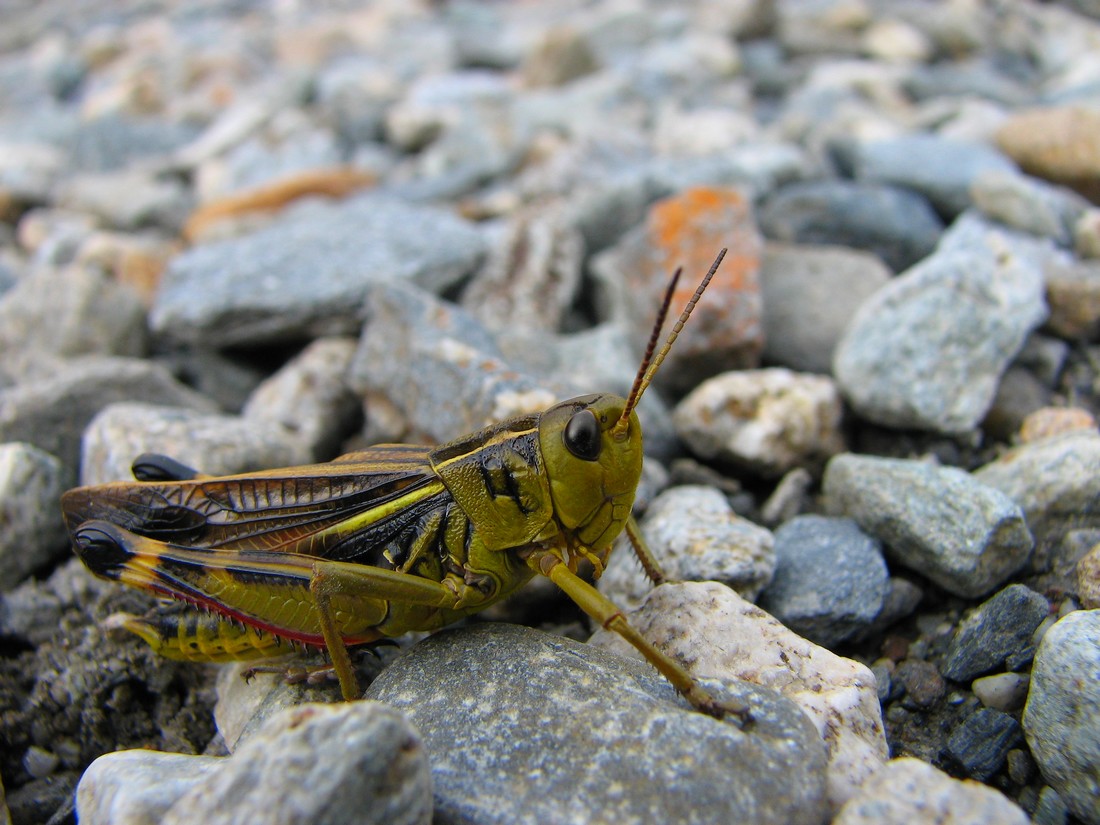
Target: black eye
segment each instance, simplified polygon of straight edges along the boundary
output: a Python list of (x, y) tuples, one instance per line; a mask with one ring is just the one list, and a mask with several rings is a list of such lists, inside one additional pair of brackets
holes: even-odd
[(585, 409), (573, 415), (566, 426), (563, 435), (564, 444), (571, 454), (583, 460), (594, 461), (598, 459), (601, 451), (601, 435), (599, 425), (595, 415), (592, 411)]

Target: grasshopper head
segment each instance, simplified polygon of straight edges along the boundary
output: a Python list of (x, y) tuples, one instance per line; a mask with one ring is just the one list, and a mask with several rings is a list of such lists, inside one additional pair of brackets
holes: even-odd
[(557, 404), (542, 414), (539, 426), (540, 445), (547, 472), (556, 516), (563, 529), (574, 534), (585, 545), (596, 550), (604, 550), (621, 531), (630, 513), (641, 472), (643, 451), (640, 420), (632, 408), (624, 417), (627, 401), (615, 395), (601, 394), (582, 396)]

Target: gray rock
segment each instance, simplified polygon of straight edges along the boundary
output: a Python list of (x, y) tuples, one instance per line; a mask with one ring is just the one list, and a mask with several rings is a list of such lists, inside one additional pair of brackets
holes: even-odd
[(1009, 750), (1023, 743), (1023, 732), (1018, 721), (1008, 714), (989, 708), (982, 708), (966, 718), (951, 734), (947, 742), (947, 753), (965, 776), (981, 781), (987, 781), (1003, 769)]
[(111, 355), (138, 357), (144, 355), (147, 343), (144, 308), (135, 292), (93, 268), (73, 266), (60, 269), (40, 268), (23, 278), (0, 299), (0, 352), (11, 352), (17, 349), (33, 348), (60, 356)]
[(242, 418), (264, 425), (273, 424), (281, 426), (295, 439), (300, 441), (308, 454), (318, 461), (333, 457), (341, 444), (351, 433), (361, 414), (359, 400), (348, 384), (348, 372), (357, 347), (355, 338), (333, 338), (317, 339), (253, 391), (242, 411)]
[(1074, 815), (1089, 825), (1100, 823), (1100, 778), (1096, 772), (1100, 761), (1100, 679), (1095, 678), (1100, 669), (1100, 610), (1074, 611), (1059, 621), (1045, 634), (1036, 654), (1030, 690), (1022, 721), (1028, 744), (1045, 779), (1058, 793)]
[(47, 377), (0, 390), (0, 441), (26, 441), (56, 456), (63, 464), (65, 486), (71, 486), (77, 479), (80, 460), (81, 440), (85, 426), (104, 407), (121, 401), (140, 400), (147, 403), (178, 406), (211, 413), (215, 407), (210, 401), (179, 383), (162, 367), (153, 363), (124, 358), (90, 357), (72, 361)]
[(146, 452), (164, 454), (204, 473), (221, 475), (274, 467), (283, 467), (310, 463), (316, 458), (310, 448), (280, 424), (233, 416), (205, 413), (177, 407), (163, 407), (131, 402), (110, 405), (99, 412), (87, 426), (83, 437), (81, 483), (85, 485), (132, 479), (131, 467), (135, 458)]
[(423, 741), (407, 719), (393, 708), (374, 702), (356, 702), (337, 705), (301, 705), (274, 716), (218, 768), (179, 797), (160, 821), (166, 825), (185, 825), (199, 821), (215, 825), (244, 822), (296, 825), (343, 825), (352, 821), (369, 825), (428, 825), (432, 821), (431, 774)]
[(973, 781), (958, 781), (917, 758), (904, 757), (892, 760), (863, 786), (856, 797), (846, 804), (833, 821), (833, 825), (929, 825), (949, 821), (955, 825), (985, 825), (994, 821), (1005, 825), (1028, 825), (1029, 821), (1025, 812), (998, 791)]
[(829, 461), (822, 484), (829, 512), (853, 518), (863, 530), (883, 542), (891, 559), (927, 577), (950, 592), (967, 597), (980, 596), (992, 590), (1025, 564), (1034, 544), (1022, 511), (1009, 497), (956, 468), (942, 468), (919, 462), (844, 454)]
[(437, 818), (455, 823), (591, 822), (595, 804), (603, 821), (724, 823), (736, 818), (755, 823), (822, 822), (824, 818), (824, 751), (814, 728), (799, 710), (773, 693), (740, 683), (707, 684), (751, 702), (755, 721), (745, 730), (691, 710), (648, 666), (626, 661), (590, 646), (516, 626), (487, 624), (433, 635), (385, 670), (368, 690), (367, 696), (390, 703), (407, 714), (422, 734), (431, 758)]
[(969, 431), (979, 423), (992, 402), (1000, 376), (1023, 345), (1027, 335), (1045, 319), (1042, 272), (1029, 255), (1013, 253), (1007, 240), (1000, 256), (994, 253), (990, 246), (969, 251), (940, 252), (886, 285), (863, 303), (838, 346), (834, 360), (834, 375), (850, 403), (860, 415), (885, 426), (920, 429), (951, 434)]
[(518, 328), (528, 331), (536, 330), (557, 331), (574, 300), (580, 284), (584, 251), (583, 238), (578, 230), (567, 223), (560, 208), (542, 207), (519, 212), (509, 219), (502, 240), (494, 246), (481, 270), (463, 293), (462, 306), (490, 329)]
[(160, 118), (137, 118), (125, 115), (108, 115), (80, 121), (71, 145), (71, 162), (76, 169), (86, 172), (107, 172), (122, 169), (136, 162), (150, 163), (164, 159), (193, 139), (197, 131), (192, 125)]
[(792, 184), (781, 188), (767, 200), (759, 214), (760, 225), (766, 236), (775, 240), (805, 244), (833, 244), (852, 247), (875, 253), (895, 272), (904, 270), (932, 252), (944, 227), (926, 199), (916, 193), (886, 185), (840, 181), (818, 181)]
[(370, 283), (407, 281), (431, 290), (443, 290), (474, 269), (483, 255), (482, 235), (467, 223), (445, 211), (368, 195), (335, 204), (311, 202), (291, 208), (265, 229), (240, 238), (196, 247), (175, 259), (166, 272), (150, 318), (154, 330), (174, 339), (215, 347), (293, 340), (320, 335), (357, 332), (361, 323), (363, 304)]
[(888, 589), (888, 574), (879, 543), (860, 531), (852, 520), (806, 515), (792, 519), (777, 530), (775, 536), (776, 573), (763, 594), (760, 605), (794, 631), (816, 643), (831, 649), (870, 626), (881, 612)]
[(979, 174), (971, 183), (971, 196), (974, 206), (986, 217), (1022, 231), (1049, 238), (1063, 246), (1073, 247), (1075, 227), (1090, 206), (1087, 201), (1072, 191), (1020, 173), (1006, 170), (987, 170)]
[(69, 177), (57, 186), (55, 193), (56, 202), (65, 207), (91, 213), (110, 226), (126, 231), (154, 225), (175, 231), (181, 228), (193, 206), (193, 198), (189, 189), (180, 182), (170, 178), (160, 179), (147, 172), (129, 170), (121, 171), (87, 173)]
[(765, 345), (762, 357), (765, 362), (807, 372), (830, 373), (834, 349), (860, 304), (889, 280), (891, 274), (878, 257), (870, 253), (841, 247), (776, 244), (765, 245), (761, 269)]
[(928, 134), (913, 134), (894, 138), (859, 141), (851, 148), (854, 177), (860, 181), (891, 184), (923, 194), (944, 216), (953, 217), (966, 209), (971, 203), (970, 186), (979, 175), (993, 173), (1009, 174), (1016, 171), (1015, 163), (989, 145), (961, 141)]
[(1036, 552), (1031, 564), (1032, 569), (1042, 571), (1051, 565), (1055, 549), (1070, 530), (1100, 526), (1100, 477), (1094, 469), (1100, 465), (1100, 432), (1080, 430), (1046, 438), (1016, 447), (975, 471), (974, 476), (979, 482), (1001, 491), (1020, 506), (1036, 539)]
[(673, 418), (678, 434), (696, 455), (746, 468), (766, 477), (777, 477), (797, 466), (818, 465), (845, 448), (841, 431), (842, 403), (835, 384), (826, 376), (795, 373), (781, 368), (727, 372), (708, 379), (694, 389), (674, 410)]
[(565, 397), (515, 370), (501, 357), (491, 335), (466, 312), (415, 289), (378, 286), (370, 292), (368, 318), (348, 379), (355, 390), (367, 395), (367, 417), (370, 422), (377, 396), (397, 408), (412, 431), (438, 444), (517, 414), (540, 411)]
[(61, 519), (57, 502), (64, 489), (64, 475), (61, 461), (28, 443), (0, 443), (0, 592), (9, 590), (35, 570), (61, 554), (66, 546), (64, 524)]
[(1030, 659), (1031, 636), (1049, 612), (1049, 605), (1045, 597), (1019, 584), (1013, 584), (1002, 590), (979, 606), (960, 626), (945, 653), (942, 674), (953, 681), (965, 682), (1002, 666), (1008, 661), (1014, 660), (1018, 666)]
[[(650, 504), (640, 524), (648, 546), (665, 575), (672, 581), (717, 581), (727, 585), (751, 602), (771, 579), (776, 564), (771, 533), (734, 513), (724, 495), (713, 488), (698, 486), (678, 486), (661, 493)], [(600, 591), (622, 608), (629, 610), (638, 606), (653, 585), (642, 571), (628, 539), (623, 537), (598, 584)]]
[(1006, 370), (998, 383), (996, 393), (981, 423), (982, 430), (989, 436), (1000, 441), (1009, 441), (1019, 433), (1021, 427), (1028, 415), (1048, 405), (1051, 399), (1051, 390), (1031, 371), (1022, 367), (1013, 365)]
[(158, 825), (177, 800), (195, 786), (222, 769), (226, 760), (217, 757), (180, 754), (138, 749), (103, 754), (85, 770), (76, 790), (76, 812), (80, 822), (90, 825)]

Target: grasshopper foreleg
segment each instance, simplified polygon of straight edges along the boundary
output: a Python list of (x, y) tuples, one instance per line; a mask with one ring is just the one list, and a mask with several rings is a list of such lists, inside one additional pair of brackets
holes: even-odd
[(744, 721), (749, 718), (749, 708), (742, 703), (731, 701), (720, 702), (712, 696), (678, 663), (647, 640), (629, 623), (619, 608), (597, 590), (574, 573), (558, 558), (549, 551), (531, 555), (527, 562), (538, 571), (548, 577), (572, 599), (583, 611), (604, 628), (615, 631), (631, 644), (698, 710), (720, 719), (731, 713)]

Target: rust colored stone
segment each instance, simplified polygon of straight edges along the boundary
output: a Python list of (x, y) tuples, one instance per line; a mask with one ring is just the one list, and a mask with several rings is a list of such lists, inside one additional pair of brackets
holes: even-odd
[(265, 185), (210, 202), (194, 211), (185, 225), (184, 236), (191, 242), (200, 237), (213, 225), (223, 220), (252, 213), (276, 212), (302, 197), (317, 195), (332, 198), (342, 198), (377, 182), (373, 174), (347, 167), (313, 170), (286, 177)]

